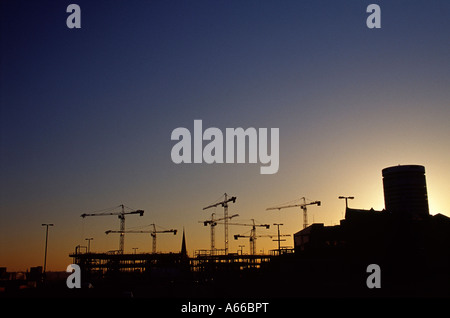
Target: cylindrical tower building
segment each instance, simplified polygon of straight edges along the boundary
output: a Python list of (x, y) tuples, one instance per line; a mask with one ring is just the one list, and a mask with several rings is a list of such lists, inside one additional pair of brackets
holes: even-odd
[(394, 216), (407, 219), (423, 219), (429, 216), (429, 212), (426, 182), (424, 166), (418, 165), (400, 165), (398, 166), (389, 167), (382, 170), (385, 205), (386, 210)]

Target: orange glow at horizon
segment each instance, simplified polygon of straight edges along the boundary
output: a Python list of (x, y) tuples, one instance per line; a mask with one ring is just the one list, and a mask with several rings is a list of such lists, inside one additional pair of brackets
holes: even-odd
[[(381, 170), (389, 166), (415, 164), (424, 165), (430, 213), (450, 216), (450, 146), (450, 73), (448, 59), (448, 18), (445, 14), (448, 4), (430, 5), (412, 2), (406, 11), (403, 5), (388, 0), (384, 5), (383, 29), (368, 30), (362, 18), (366, 14), (359, 4), (329, 2), (326, 6), (295, 1), (280, 5), (275, 1), (242, 3), (238, 1), (208, 2), (201, 6), (183, 5), (183, 19), (178, 19), (176, 6), (162, 2), (141, 2), (138, 7), (119, 2), (108, 5), (108, 15), (101, 14), (104, 4), (85, 2), (83, 11), (96, 14), (91, 26), (69, 34), (50, 24), (65, 15), (57, 7), (47, 8), (36, 0), (23, 5), (20, 1), (5, 2), (2, 29), (1, 69), (0, 101), (0, 207), (2, 215), (0, 234), (0, 266), (15, 272), (44, 264), (45, 231), (41, 223), (54, 223), (49, 230), (47, 270), (65, 270), (76, 247), (87, 245), (86, 238), (91, 238), (91, 252), (106, 252), (118, 249), (119, 237), (115, 234), (105, 235), (105, 230), (120, 230), (117, 216), (82, 219), (79, 215), (122, 204), (145, 211), (144, 216), (128, 215), (125, 224), (126, 230), (154, 223), (163, 228), (179, 230), (177, 234), (162, 234), (157, 237), (157, 252), (179, 252), (184, 227), (188, 253), (193, 257), (195, 249), (210, 249), (210, 227), (198, 222), (223, 215), (223, 208), (201, 210), (225, 193), (238, 197), (236, 203), (229, 206), (229, 215), (240, 214), (232, 221), (268, 223), (271, 229), (257, 228), (257, 234), (276, 234), (274, 223), (282, 223), (281, 234), (291, 234), (281, 246), (293, 247), (293, 234), (302, 229), (303, 216), (300, 208), (266, 211), (270, 207), (305, 197), (322, 205), (308, 207), (308, 224), (338, 225), (344, 217), (345, 203), (339, 196), (355, 196), (348, 203), (350, 208), (383, 210), (385, 206)], [(171, 132), (179, 126), (193, 128), (194, 119), (201, 119), (205, 128), (279, 128), (279, 171), (272, 175), (260, 175), (260, 164), (175, 164), (171, 159)], [(151, 253), (152, 239), (149, 234), (125, 234), (125, 253)], [(249, 239), (234, 240), (234, 234), (248, 234), (250, 228), (229, 226), (229, 252), (237, 252), (243, 244), (245, 253), (249, 253)], [(278, 243), (267, 237), (257, 239), (257, 252), (275, 249)], [(216, 248), (224, 248), (224, 227), (216, 226)], [(425, 23), (413, 23), (418, 12)], [(74, 66), (68, 70), (68, 60)]]

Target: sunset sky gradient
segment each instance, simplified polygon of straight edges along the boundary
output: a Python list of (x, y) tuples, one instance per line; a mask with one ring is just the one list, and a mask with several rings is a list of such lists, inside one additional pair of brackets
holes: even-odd
[[(47, 270), (64, 270), (72, 261), (68, 256), (78, 244), (87, 245), (85, 238), (92, 237), (91, 249), (98, 252), (118, 249), (118, 235), (105, 235), (103, 231), (119, 229), (119, 220), (113, 216), (81, 218), (81, 214), (124, 204), (132, 208), (145, 210), (144, 216), (132, 215), (126, 218), (126, 228), (139, 228), (154, 223), (166, 229), (176, 228), (180, 233), (158, 235), (158, 252), (179, 252), (184, 226), (188, 252), (192, 256), (195, 249), (209, 249), (210, 229), (199, 222), (222, 213), (222, 208), (203, 211), (203, 207), (215, 202), (226, 192), (237, 197), (236, 204), (230, 204), (230, 214), (241, 214), (234, 222), (283, 223), (282, 234), (292, 234), (301, 229), (303, 221), (300, 209), (265, 211), (269, 207), (304, 197), (322, 201), (322, 205), (309, 207), (309, 223), (339, 224), (345, 205), (338, 195), (354, 195), (350, 207), (384, 209), (381, 169), (398, 164), (425, 165), (431, 214), (441, 213), (450, 216), (450, 2), (445, 0), (425, 1), (135, 1), (75, 1), (81, 7), (82, 29), (68, 29), (66, 7), (74, 1), (39, 1), (1, 1), (0, 87), (0, 264), (10, 271), (43, 265), (45, 230), (41, 223), (55, 223), (49, 233)], [(171, 132), (179, 126), (193, 130), (194, 119), (202, 119), (204, 127), (280, 128), (280, 160), (278, 174), (260, 175), (260, 164), (174, 164), (171, 159)], [(151, 235), (130, 234), (125, 237), (125, 251), (151, 252)], [(371, 2), (381, 6), (382, 29), (368, 29), (366, 8)], [(230, 227), (230, 252), (236, 252), (239, 244), (245, 244), (244, 253), (250, 252), (248, 240), (233, 240), (233, 234), (248, 234), (250, 228)], [(267, 238), (257, 240), (257, 251), (273, 249), (278, 245)], [(216, 233), (216, 248), (223, 248), (223, 229), (218, 225)], [(261, 234), (277, 233), (275, 225), (268, 230), (258, 229)], [(284, 245), (293, 246), (291, 238)]]

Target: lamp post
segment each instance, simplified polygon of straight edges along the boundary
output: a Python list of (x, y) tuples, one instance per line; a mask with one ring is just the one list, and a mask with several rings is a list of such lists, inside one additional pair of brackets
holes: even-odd
[(42, 224), (42, 226), (46, 226), (46, 233), (45, 248), (44, 263), (43, 274), (45, 277), (46, 269), (47, 253), (48, 237), (48, 227), (50, 226), (54, 226), (54, 224)]
[(347, 211), (348, 207), (348, 199), (352, 200), (353, 198), (354, 200), (354, 196), (339, 196), (338, 199), (345, 199), (346, 209)]
[(346, 210), (348, 207), (348, 199), (352, 199), (350, 200), (354, 199), (354, 196), (340, 196), (337, 198), (341, 199), (345, 199), (346, 206)]

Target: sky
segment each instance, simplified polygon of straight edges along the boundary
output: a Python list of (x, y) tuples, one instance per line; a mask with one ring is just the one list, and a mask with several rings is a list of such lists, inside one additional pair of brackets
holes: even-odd
[[(145, 230), (154, 222), (160, 229), (177, 229), (179, 234), (158, 234), (158, 252), (179, 252), (184, 228), (188, 252), (192, 256), (195, 250), (210, 248), (210, 229), (200, 222), (223, 213), (223, 208), (201, 209), (222, 199), (224, 193), (238, 197), (235, 203), (230, 203), (229, 214), (240, 214), (232, 222), (271, 224), (271, 229), (257, 228), (257, 235), (276, 234), (274, 223), (283, 223), (281, 233), (291, 235), (302, 228), (303, 218), (299, 208), (268, 212), (266, 208), (306, 197), (310, 201), (320, 200), (322, 205), (308, 208), (309, 223), (339, 224), (344, 215), (345, 203), (337, 196), (352, 195), (349, 207), (382, 210), (384, 206), (381, 169), (398, 164), (419, 164), (425, 166), (430, 212), (450, 216), (448, 190), (450, 186), (450, 62), (450, 1), (350, 1), (249, 1), (20, 1), (1, 1), (0, 73), (0, 265), (11, 271), (44, 265), (45, 223), (55, 224), (49, 230), (47, 270), (63, 270), (73, 261), (68, 255), (92, 236), (91, 251), (102, 252), (118, 249), (118, 234), (104, 235), (105, 230), (119, 230), (117, 216), (79, 217), (85, 214), (121, 205), (146, 211), (143, 216), (126, 216), (126, 228)], [(203, 128), (279, 128), (279, 169), (276, 174), (260, 175), (260, 164), (176, 164), (171, 161), (172, 131), (183, 126), (193, 132), (195, 119), (202, 119)], [(125, 252), (151, 252), (150, 234), (128, 234), (125, 238)], [(248, 239), (234, 240), (234, 234), (249, 235), (250, 227), (229, 227), (230, 253), (245, 245), (243, 253), (250, 253)], [(81, 29), (68, 29), (66, 7), (73, 2), (81, 7)], [(381, 29), (368, 29), (366, 7), (373, 2), (381, 7)], [(278, 246), (271, 238), (257, 239), (257, 253), (266, 252)], [(216, 226), (216, 248), (224, 248), (223, 226)], [(293, 247), (292, 236), (281, 245)]]

